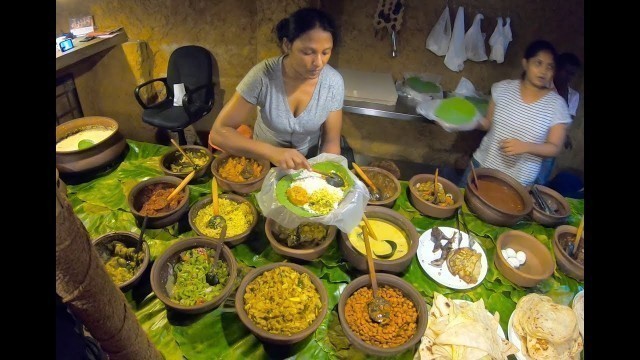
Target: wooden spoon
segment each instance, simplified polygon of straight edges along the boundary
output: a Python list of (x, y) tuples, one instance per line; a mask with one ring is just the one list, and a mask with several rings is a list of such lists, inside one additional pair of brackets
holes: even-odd
[(377, 241), (378, 239), (374, 232), (372, 227), (369, 222), (368, 218), (363, 213), (363, 219), (368, 230), (369, 235), (375, 240)]
[(385, 299), (378, 295), (378, 288), (374, 265), (372, 252), (367, 229), (366, 226), (362, 228), (363, 232), (363, 238), (365, 243), (369, 272), (372, 286), (373, 296), (373, 300), (368, 305), (368, 312), (371, 319), (377, 323), (386, 324), (390, 319), (391, 304)]
[(572, 252), (571, 251), (570, 257), (577, 258), (578, 248), (582, 235), (584, 227), (584, 215), (581, 219), (581, 221), (577, 230), (575, 240), (574, 240)]
[(358, 174), (367, 184), (372, 190), (371, 195), (371, 199), (375, 201), (381, 200), (380, 199), (380, 193), (376, 186), (374, 184), (370, 179), (355, 162), (351, 162), (354, 168)]
[(195, 175), (196, 171), (194, 170), (186, 176), (178, 186), (167, 198), (167, 202), (170, 202), (179, 192), (183, 190)]
[(174, 146), (178, 149), (187, 160), (189, 160), (194, 167), (195, 169), (196, 165), (195, 163), (191, 158), (179, 145), (175, 140), (171, 139), (170, 140)]
[(479, 188), (477, 176), (475, 171), (475, 167), (472, 160), (470, 160), (471, 169), (474, 179), (474, 183), (477, 191), (479, 191)]
[(434, 195), (433, 204), (437, 204), (438, 186), (437, 188), (438, 172), (439, 168), (436, 168), (434, 180)]
[(226, 231), (226, 219), (219, 214), (219, 200), (217, 179), (213, 177), (212, 182), (212, 191), (213, 211), (214, 215), (210, 219), (207, 226), (214, 229), (217, 229), (224, 225)]

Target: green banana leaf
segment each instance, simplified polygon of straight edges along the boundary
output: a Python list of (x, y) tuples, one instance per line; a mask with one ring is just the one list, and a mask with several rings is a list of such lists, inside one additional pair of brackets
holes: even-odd
[[(306, 340), (291, 347), (280, 347), (262, 343), (240, 322), (232, 306), (227, 304), (199, 316), (186, 316), (169, 312), (148, 286), (139, 286), (125, 294), (143, 328), (166, 359), (270, 359), (274, 357), (292, 359), (370, 359), (374, 358), (354, 349), (344, 335), (337, 313), (337, 305), (342, 291), (349, 281), (363, 274), (352, 269), (342, 258), (336, 239), (321, 258), (303, 264), (320, 278), (328, 294), (328, 312), (318, 330)], [(553, 230), (525, 219), (511, 228), (492, 226), (481, 221), (463, 205), (463, 213), (470, 232), (476, 235), (487, 256), (489, 267), (484, 281), (474, 288), (463, 291), (450, 289), (438, 284), (428, 276), (414, 257), (409, 266), (400, 276), (415, 287), (423, 296), (428, 304), (432, 303), (434, 291), (451, 298), (475, 301), (482, 299), (490, 312), (499, 314), (501, 327), (507, 332), (507, 322), (519, 299), (531, 292), (544, 293), (559, 303), (569, 304), (576, 293), (584, 288), (584, 284), (566, 276), (557, 269), (551, 277), (532, 289), (518, 287), (502, 276), (492, 263), (496, 251), (495, 242), (500, 234), (511, 229), (517, 229), (533, 235), (552, 251)], [(135, 184), (150, 177), (163, 176), (158, 159), (169, 147), (128, 140), (129, 150), (124, 160), (113, 170), (87, 182), (68, 186), (67, 195), (74, 211), (93, 239), (112, 231), (128, 231), (139, 234), (139, 230), (127, 204), (126, 197)], [(274, 252), (264, 234), (264, 218), (261, 217), (253, 232), (245, 242), (234, 247), (232, 251), (238, 262), (242, 273), (248, 272), (251, 268), (282, 261), (291, 261)], [(420, 234), (436, 226), (455, 226), (455, 218), (437, 219), (422, 215), (412, 206), (407, 191), (408, 182), (401, 181), (402, 191), (393, 208), (412, 222)], [(181, 239), (196, 236), (195, 232), (179, 223), (162, 229), (150, 229), (145, 232), (145, 239), (149, 244), (153, 260), (170, 246)], [(190, 204), (211, 195), (211, 176), (190, 184)], [(577, 226), (584, 211), (584, 200), (568, 199), (572, 212), (567, 223)], [(395, 358), (412, 360), (415, 349), (411, 349)], [(260, 211), (253, 193), (246, 197)], [(141, 299), (138, 303), (133, 298)]]

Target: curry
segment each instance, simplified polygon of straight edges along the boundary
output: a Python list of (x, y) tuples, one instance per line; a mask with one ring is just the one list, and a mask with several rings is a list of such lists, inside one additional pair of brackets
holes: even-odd
[(185, 197), (184, 191), (182, 191), (175, 196), (169, 201), (166, 200), (169, 195), (176, 189), (175, 185), (167, 183), (157, 183), (146, 186), (139, 192), (136, 203), (142, 204), (139, 213), (143, 216), (157, 216), (177, 209)]
[(380, 172), (367, 169), (363, 169), (363, 171), (367, 176), (371, 180), (378, 190), (380, 194), (380, 199), (377, 201), (382, 201), (388, 199), (394, 195), (397, 189), (395, 182), (388, 176)]
[[(369, 222), (378, 240), (374, 240), (370, 235), (369, 237), (372, 253), (374, 259), (391, 260), (395, 260), (407, 254), (409, 248), (409, 244), (407, 234), (397, 226), (383, 219), (375, 219), (369, 218)], [(362, 222), (349, 233), (348, 237), (351, 244), (357, 251), (366, 256), (366, 249), (361, 228), (366, 225)], [(395, 245), (390, 244), (391, 241)]]
[(478, 177), (477, 192), (481, 198), (501, 211), (509, 213), (518, 213), (524, 211), (524, 202), (519, 193), (507, 183), (499, 179), (491, 177)]
[(262, 173), (264, 167), (256, 160), (244, 157), (230, 156), (217, 170), (221, 177), (226, 180), (234, 182), (245, 182), (258, 179)]

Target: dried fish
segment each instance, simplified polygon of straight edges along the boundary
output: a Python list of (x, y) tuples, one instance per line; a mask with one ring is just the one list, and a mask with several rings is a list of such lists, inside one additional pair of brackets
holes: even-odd
[(441, 267), (444, 263), (453, 247), (455, 237), (455, 233), (449, 238), (447, 238), (443, 233), (443, 238), (447, 240), (447, 242), (442, 246), (441, 244), (441, 248), (442, 252), (440, 258), (434, 260), (430, 262), (430, 266), (431, 265), (435, 267)]

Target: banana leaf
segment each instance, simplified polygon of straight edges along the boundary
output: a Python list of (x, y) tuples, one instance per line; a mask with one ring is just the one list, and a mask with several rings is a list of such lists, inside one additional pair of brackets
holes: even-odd
[[(337, 313), (337, 305), (341, 292), (349, 281), (362, 274), (354, 270), (343, 260), (336, 239), (320, 259), (302, 263), (321, 279), (329, 298), (327, 315), (318, 330), (306, 340), (294, 346), (284, 348), (262, 343), (240, 322), (232, 306), (224, 306), (200, 316), (183, 316), (167, 311), (164, 305), (151, 291), (150, 287), (139, 286), (125, 294), (135, 312), (138, 319), (152, 341), (167, 359), (270, 359), (274, 357), (292, 359), (374, 359), (353, 348), (342, 332)], [(427, 275), (414, 256), (409, 266), (400, 276), (415, 287), (423, 296), (428, 304), (432, 303), (433, 293), (438, 292), (450, 298), (476, 301), (483, 298), (486, 308), (492, 313), (499, 313), (501, 327), (506, 331), (508, 320), (518, 300), (530, 292), (543, 293), (553, 298), (557, 303), (569, 304), (576, 293), (583, 288), (584, 284), (566, 276), (557, 269), (551, 278), (530, 289), (518, 287), (502, 276), (492, 263), (496, 251), (495, 243), (500, 234), (511, 229), (517, 229), (533, 235), (550, 249), (554, 230), (525, 219), (511, 228), (490, 225), (480, 220), (463, 204), (464, 216), (470, 232), (476, 235), (487, 256), (489, 267), (484, 281), (474, 288), (463, 291), (450, 289), (438, 284)], [(133, 186), (146, 178), (163, 175), (159, 165), (159, 158), (169, 147), (128, 140), (129, 150), (123, 162), (113, 171), (81, 184), (69, 185), (67, 195), (73, 209), (93, 239), (112, 231), (128, 231), (139, 233), (135, 220), (129, 211), (126, 197)], [(231, 248), (244, 274), (252, 268), (280, 261), (291, 261), (274, 252), (264, 233), (264, 217), (261, 218), (246, 242)], [(419, 234), (436, 226), (455, 227), (455, 218), (437, 219), (422, 215), (412, 206), (407, 191), (408, 182), (401, 181), (402, 191), (393, 208), (412, 222)], [(194, 231), (178, 224), (161, 229), (150, 229), (145, 232), (145, 239), (149, 244), (153, 260), (170, 246), (181, 239), (197, 235)], [(211, 177), (190, 184), (190, 204), (211, 195)], [(584, 201), (579, 199), (567, 199), (572, 209), (568, 224), (577, 226), (584, 211)], [(395, 358), (412, 360), (415, 349), (411, 349)], [(246, 196), (258, 209), (254, 193)], [(134, 298), (142, 299), (138, 304)]]

